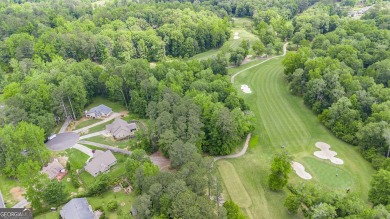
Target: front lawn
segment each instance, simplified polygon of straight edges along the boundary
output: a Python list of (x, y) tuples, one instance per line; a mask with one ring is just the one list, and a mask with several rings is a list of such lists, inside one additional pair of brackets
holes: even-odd
[(87, 160), (88, 160), (89, 156), (80, 151), (76, 149), (74, 149), (70, 148), (72, 149), (67, 149), (66, 151), (68, 155), (69, 159), (68, 161), (70, 162), (72, 169), (80, 169), (84, 167)]
[(112, 101), (100, 96), (98, 97), (94, 97), (92, 103), (88, 106), (85, 108), (88, 110), (101, 104), (103, 104), (111, 108), (112, 108), (113, 112), (117, 112), (126, 111), (126, 108), (121, 103)]
[(109, 137), (105, 137), (101, 135), (97, 136), (95, 136), (84, 140), (98, 143), (103, 144), (120, 148), (127, 148), (129, 145), (130, 147), (129, 140), (126, 140), (116, 141)]
[(80, 129), (85, 127), (96, 123), (102, 121), (101, 119), (89, 119), (85, 120), (81, 122), (76, 125), (75, 130)]

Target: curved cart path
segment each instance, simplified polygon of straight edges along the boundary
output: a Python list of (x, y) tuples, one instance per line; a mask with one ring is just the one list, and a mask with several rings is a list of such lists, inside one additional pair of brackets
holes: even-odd
[(231, 79), (231, 83), (234, 83), (234, 80), (236, 76), (243, 72), (255, 67), (264, 63), (275, 58), (281, 57), (286, 55), (288, 42), (286, 42), (283, 47), (283, 54), (281, 55), (272, 57), (265, 60), (259, 63), (244, 69), (239, 71), (233, 75), (232, 75)]
[[(223, 156), (219, 156), (214, 158), (214, 161), (227, 158), (237, 158), (242, 156), (246, 153), (249, 143), (251, 137), (251, 133), (250, 132), (247, 136), (246, 140), (241, 151), (236, 154)], [(272, 57), (265, 60), (257, 64), (244, 69), (234, 74), (231, 78), (231, 83), (234, 83), (234, 80), (236, 76), (243, 72), (260, 65), (272, 59), (285, 56), (286, 55), (288, 42), (286, 42), (283, 47), (283, 54), (281, 55)]]

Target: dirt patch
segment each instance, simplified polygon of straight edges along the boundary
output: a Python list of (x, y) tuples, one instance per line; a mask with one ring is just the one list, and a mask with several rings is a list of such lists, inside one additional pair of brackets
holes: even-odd
[(14, 200), (20, 201), (24, 199), (25, 190), (23, 188), (19, 187), (14, 187), (10, 190), (10, 194), (11, 193)]
[(171, 161), (167, 158), (164, 157), (160, 151), (159, 151), (157, 152), (156, 152), (150, 156), (151, 161), (156, 165), (159, 166), (160, 170), (168, 170), (171, 164)]
[(66, 156), (61, 156), (63, 157), (58, 157), (57, 159), (60, 164), (64, 167), (66, 167), (66, 164), (69, 158)]

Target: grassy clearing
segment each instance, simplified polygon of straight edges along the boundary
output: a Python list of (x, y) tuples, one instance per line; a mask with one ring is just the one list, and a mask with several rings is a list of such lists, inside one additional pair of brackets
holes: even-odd
[(88, 119), (86, 120), (81, 122), (76, 125), (75, 130), (83, 128), (96, 123), (102, 121), (101, 119)]
[(118, 102), (114, 102), (107, 99), (99, 96), (100, 97), (94, 97), (92, 103), (88, 106), (86, 108), (88, 111), (91, 107), (92, 108), (101, 104), (103, 104), (111, 108), (114, 112), (118, 112), (125, 111), (126, 109), (122, 104)]
[(241, 181), (239, 176), (238, 176), (234, 167), (230, 162), (223, 160), (219, 162), (218, 163), (218, 169), (221, 174), (222, 177), (230, 197), (237, 202), (238, 205), (242, 208), (246, 208), (251, 206), (251, 200), (248, 194)]
[(19, 186), (19, 183), (15, 180), (9, 178), (3, 175), (0, 175), (0, 190), (3, 196), (3, 198), (6, 203), (6, 207), (11, 207), (17, 203), (17, 201), (13, 199), (13, 197), (10, 191), (13, 187)]
[(69, 159), (69, 161), (73, 169), (80, 169), (85, 166), (86, 161), (88, 160), (89, 156), (80, 151), (76, 149), (70, 148), (72, 149), (67, 149), (66, 151), (68, 155)]
[[(288, 191), (276, 192), (270, 192), (267, 186), (267, 179), (272, 158), (275, 153), (282, 151), (281, 146), (285, 145), (288, 152), (293, 155), (295, 161), (302, 163), (313, 176), (312, 180), (330, 191), (339, 190), (343, 191), (347, 187), (351, 187), (351, 190), (357, 192), (363, 200), (367, 201), (369, 185), (373, 171), (369, 163), (363, 159), (356, 148), (337, 139), (323, 126), (319, 122), (315, 115), (304, 105), (302, 99), (294, 96), (289, 93), (287, 84), (283, 75), (282, 58), (277, 58), (240, 74), (237, 78), (234, 85), (250, 107), (256, 118), (254, 136), (258, 136), (258, 142), (255, 146), (255, 140), (251, 140), (251, 145), (246, 155), (239, 159), (232, 159), (228, 161), (233, 164), (242, 183), (252, 200), (252, 204), (249, 208), (250, 214), (255, 218), (299, 218), (303, 215), (289, 215), (283, 204)], [(312, 153), (318, 149), (313, 145), (318, 141), (322, 141), (331, 145), (333, 150), (338, 153), (337, 157), (344, 160), (344, 164), (336, 166), (329, 162), (317, 159)], [(292, 172), (290, 176), (290, 183), (301, 183), (305, 181)], [(253, 94), (244, 94), (239, 87), (243, 84), (247, 84), (252, 90)], [(235, 174), (221, 172), (223, 179), (230, 179)], [(333, 179), (336, 171), (339, 171), (339, 179)], [(239, 69), (229, 69), (231, 75)], [(254, 62), (240, 68), (247, 67), (256, 63)], [(233, 197), (233, 201), (240, 202)]]

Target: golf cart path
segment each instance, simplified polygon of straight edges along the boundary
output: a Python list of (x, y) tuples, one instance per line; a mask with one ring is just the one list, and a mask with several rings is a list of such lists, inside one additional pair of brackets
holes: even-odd
[(122, 115), (119, 113), (115, 113), (111, 114), (108, 118), (106, 118), (101, 121), (88, 126), (82, 128), (77, 130), (75, 130), (72, 132), (79, 133), (85, 131), (93, 127), (100, 125), (116, 118), (120, 117)]
[(234, 80), (236, 76), (243, 72), (255, 67), (264, 63), (275, 58), (281, 57), (286, 55), (287, 48), (288, 42), (286, 42), (283, 47), (283, 54), (281, 55), (272, 57), (265, 60), (259, 63), (244, 69), (239, 71), (232, 76), (231, 79), (231, 83), (234, 83)]
[(214, 161), (221, 160), (219, 159), (232, 158), (237, 158), (242, 156), (246, 153), (249, 143), (249, 142), (251, 138), (251, 133), (249, 133), (246, 138), (246, 140), (243, 147), (241, 151), (235, 154), (231, 155), (219, 156), (214, 158)]
[[(237, 158), (242, 156), (246, 153), (249, 143), (251, 137), (251, 133), (250, 132), (247, 136), (246, 140), (241, 151), (236, 154), (223, 156), (214, 157), (214, 161), (227, 158)], [(286, 42), (283, 47), (283, 54), (281, 55), (272, 57), (263, 61), (259, 63), (244, 69), (234, 74), (231, 78), (231, 83), (234, 83), (234, 80), (236, 76), (243, 72), (260, 65), (272, 59), (285, 56), (286, 55), (288, 42)]]

